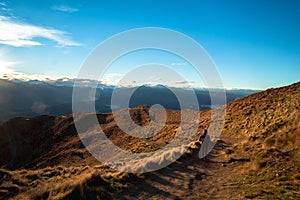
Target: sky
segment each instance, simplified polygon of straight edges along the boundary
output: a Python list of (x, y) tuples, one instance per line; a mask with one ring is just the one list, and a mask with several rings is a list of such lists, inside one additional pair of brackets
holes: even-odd
[[(65, 77), (76, 77), (83, 63), (88, 56), (99, 44), (115, 34), (135, 28), (152, 27), (158, 27), (170, 29), (180, 32), (192, 38), (204, 48), (215, 63), (226, 88), (236, 88), (263, 89), (291, 84), (299, 81), (300, 69), (300, 1), (294, 0), (283, 1), (279, 0), (265, 1), (251, 0), (227, 0), (185, 1), (181, 0), (123, 1), (108, 0), (103, 1), (55, 0), (34, 1), (0, 0), (0, 74), (17, 74), (32, 77), (50, 77), (54, 78)], [(131, 70), (133, 66), (145, 63), (160, 63), (174, 69), (183, 76), (195, 87), (205, 87), (204, 82), (195, 72), (192, 66), (180, 57), (164, 52), (152, 50), (146, 50), (141, 52), (135, 52), (119, 59), (108, 70), (103, 78), (103, 82), (110, 84), (116, 84), (120, 78)]]

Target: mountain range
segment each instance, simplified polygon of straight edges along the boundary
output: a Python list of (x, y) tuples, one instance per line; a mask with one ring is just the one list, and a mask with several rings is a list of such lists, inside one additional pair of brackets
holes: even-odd
[[(16, 79), (10, 80), (0, 79), (0, 124), (13, 117), (31, 117), (46, 114), (57, 116), (72, 114), (72, 94), (75, 79), (69, 79), (65, 78), (52, 81), (43, 81), (35, 80), (25, 81)], [(157, 85), (155, 86), (145, 86), (133, 88), (136, 89), (137, 89), (129, 103), (130, 108), (145, 104), (150, 106), (154, 104), (160, 104), (169, 109), (180, 110), (180, 107), (176, 98), (167, 87)], [(89, 80), (76, 80), (76, 87), (88, 93), (96, 90), (96, 95), (95, 107), (97, 112), (111, 112), (111, 96), (116, 86), (112, 86), (101, 84), (97, 85), (95, 81)], [(194, 89), (198, 99), (200, 107), (200, 109), (205, 109), (210, 108), (210, 97), (208, 89)], [(227, 102), (230, 102), (237, 98), (240, 98), (259, 91), (253, 90), (231, 89), (233, 90), (226, 90)], [(180, 94), (185, 95), (189, 89), (181, 88), (175, 88)], [(132, 88), (124, 87), (118, 89), (122, 93), (127, 94)], [(125, 108), (113, 105), (114, 108), (119, 109)], [(85, 104), (87, 100), (82, 99), (82, 103)]]

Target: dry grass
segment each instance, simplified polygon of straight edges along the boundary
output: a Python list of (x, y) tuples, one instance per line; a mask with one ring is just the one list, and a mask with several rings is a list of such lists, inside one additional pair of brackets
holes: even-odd
[[(272, 89), (237, 100), (227, 105), (225, 124), (222, 135), (234, 144), (229, 147), (224, 147), (220, 153), (225, 159), (223, 167), (237, 167), (223, 176), (235, 176), (238, 188), (245, 193), (244, 197), (250, 199), (293, 199), (300, 198), (300, 182), (299, 178), (300, 154), (296, 132), (300, 132), (299, 118), (300, 108), (300, 83), (291, 86), (278, 89)], [(35, 118), (28, 121), (24, 119), (16, 119), (0, 127), (1, 133), (8, 130), (14, 133), (16, 145), (26, 144), (21, 148), (17, 149), (16, 153), (14, 171), (0, 168), (0, 199), (98, 199), (113, 199), (115, 193), (131, 188), (136, 179), (143, 179), (144, 175), (135, 175), (113, 171), (101, 165), (89, 154), (81, 143), (76, 133), (72, 116), (60, 117), (55, 118), (44, 116), (40, 118)], [(178, 132), (178, 125), (180, 121), (180, 112), (168, 111), (167, 123), (159, 133), (150, 138), (135, 138), (123, 133), (114, 122), (111, 114), (102, 114), (98, 116), (100, 122), (110, 140), (121, 148), (133, 152), (152, 152), (167, 145)], [(142, 169), (151, 169), (156, 166), (172, 160), (182, 155), (182, 159), (187, 159), (199, 150), (200, 146), (199, 142), (193, 142), (189, 145), (172, 148), (143, 161), (126, 166), (128, 171), (142, 171)], [(131, 110), (132, 116), (141, 125), (148, 123), (147, 108), (140, 107)], [(10, 158), (8, 141), (4, 138), (0, 143), (3, 147), (0, 151), (2, 165), (12, 159)], [(198, 134), (205, 128), (209, 128), (210, 117), (210, 111), (201, 112)], [(90, 116), (84, 116), (84, 120), (88, 120)]]

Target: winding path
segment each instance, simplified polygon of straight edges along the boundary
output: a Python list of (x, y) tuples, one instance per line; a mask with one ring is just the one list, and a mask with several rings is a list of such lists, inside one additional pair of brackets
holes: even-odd
[(224, 149), (230, 147), (232, 143), (222, 140), (218, 142), (215, 147), (205, 160), (199, 160), (197, 153), (188, 158), (182, 158), (171, 165), (161, 170), (146, 174), (145, 179), (135, 182), (135, 188), (130, 190), (130, 193), (123, 194), (119, 194), (119, 199), (122, 195), (123, 199), (176, 199), (178, 200), (183, 199), (244, 199), (244, 194), (240, 193), (239, 187), (240, 187), (235, 176), (232, 176), (232, 171), (241, 164), (238, 162), (231, 162), (225, 161)]

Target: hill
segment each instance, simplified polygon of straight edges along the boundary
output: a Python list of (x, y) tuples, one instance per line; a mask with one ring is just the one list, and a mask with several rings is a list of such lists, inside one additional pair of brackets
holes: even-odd
[[(167, 167), (157, 171), (144, 174), (131, 174), (115, 171), (107, 167), (92, 157), (82, 144), (76, 132), (73, 119), (71, 115), (56, 117), (44, 115), (32, 118), (13, 118), (0, 126), (0, 181), (0, 199), (100, 199), (204, 199), (212, 198), (223, 199), (295, 199), (300, 198), (300, 155), (299, 149), (300, 111), (300, 82), (286, 87), (271, 89), (236, 100), (226, 105), (226, 116), (222, 134), (215, 147), (205, 160), (200, 160), (197, 155), (200, 147), (199, 142), (192, 142), (189, 148), (181, 158)], [(148, 138), (137, 138), (124, 133), (117, 125), (111, 113), (97, 114), (98, 120), (105, 133), (114, 144), (125, 150), (133, 152), (150, 152), (163, 147), (171, 141), (177, 132), (180, 121), (180, 111), (167, 110), (167, 123), (155, 136)], [(143, 126), (150, 122), (149, 106), (140, 106), (129, 109), (132, 118), (135, 123)], [(198, 128), (198, 135), (204, 128), (208, 128), (210, 121), (210, 110), (200, 112), (200, 122)], [(82, 114), (81, 120), (90, 121), (91, 114)]]

